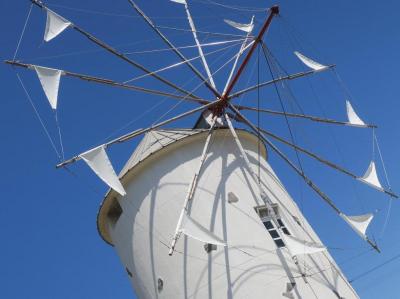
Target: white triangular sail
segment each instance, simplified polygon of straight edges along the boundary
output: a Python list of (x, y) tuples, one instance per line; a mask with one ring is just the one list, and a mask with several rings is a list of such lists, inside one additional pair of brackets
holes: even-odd
[(97, 147), (79, 155), (98, 176), (110, 187), (121, 195), (123, 196), (127, 194), (126, 193), (119, 179), (114, 170), (105, 150), (105, 145), (100, 145), (102, 146)]
[(370, 213), (366, 214), (353, 216), (348, 216), (344, 214), (340, 214), (340, 216), (364, 239), (366, 239), (366, 231), (368, 227), (374, 216)]
[(347, 99), (346, 101), (346, 106), (348, 121), (349, 125), (358, 126), (366, 126), (364, 122), (361, 119), (356, 113), (353, 108), (351, 104)]
[(224, 22), (233, 27), (239, 30), (249, 33), (253, 30), (254, 26), (254, 24), (253, 23), (245, 24), (240, 23), (226, 19), (224, 19)]
[(384, 189), (381, 184), (378, 178), (376, 170), (375, 162), (373, 161), (371, 161), (368, 168), (363, 177), (357, 179), (381, 191), (384, 191)]
[(55, 69), (38, 66), (33, 66), (36, 72), (41, 83), (43, 89), (46, 95), (51, 106), (54, 111), (57, 107), (60, 79), (63, 72), (64, 71)]
[(48, 42), (57, 36), (61, 33), (68, 27), (72, 24), (72, 23), (67, 20), (49, 9), (45, 9), (47, 10), (47, 17), (45, 30), (44, 39), (47, 43)]
[(290, 299), (295, 299), (293, 292), (294, 288), (296, 284), (297, 283), (287, 283), (286, 286), (286, 292), (282, 293), (283, 296)]
[(311, 59), (296, 51), (293, 53), (307, 66), (312, 69), (316, 71), (319, 71), (327, 68), (327, 66), (321, 64)]
[(226, 243), (204, 227), (192, 218), (185, 213), (184, 213), (180, 230), (182, 233), (190, 237), (205, 243), (219, 245), (226, 246)]
[(282, 233), (282, 237), (287, 248), (292, 256), (302, 255), (307, 254), (311, 254), (324, 251), (326, 250), (326, 247), (321, 244), (314, 243), (299, 239), (295, 237)]

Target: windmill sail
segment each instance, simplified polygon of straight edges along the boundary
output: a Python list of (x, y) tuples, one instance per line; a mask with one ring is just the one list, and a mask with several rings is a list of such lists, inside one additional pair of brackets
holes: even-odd
[(292, 256), (302, 255), (306, 255), (321, 252), (326, 250), (326, 247), (320, 244), (315, 243), (302, 240), (292, 236), (282, 233), (282, 236), (284, 240), (286, 246)]
[(51, 106), (54, 111), (57, 107), (60, 79), (63, 71), (61, 70), (49, 68), (38, 66), (33, 66), (36, 72), (41, 83), (43, 89), (46, 95)]
[(224, 22), (233, 27), (239, 30), (243, 31), (250, 34), (254, 27), (254, 23), (244, 24), (236, 22), (226, 19), (224, 19)]
[(311, 59), (296, 51), (293, 53), (307, 66), (312, 69), (316, 71), (320, 71), (327, 68), (327, 66), (321, 64)]
[(378, 178), (376, 170), (375, 162), (373, 161), (371, 161), (368, 168), (363, 177), (358, 178), (358, 180), (367, 184), (377, 189), (377, 190), (384, 191), (384, 189), (381, 184)]
[(102, 145), (79, 155), (97, 175), (110, 187), (123, 196), (127, 194), (126, 193), (116, 174), (110, 161), (105, 150), (104, 144)]
[(357, 114), (354, 110), (351, 104), (347, 99), (346, 102), (346, 106), (348, 121), (349, 125), (358, 126), (366, 126), (366, 125)]
[(342, 214), (340, 215), (363, 239), (366, 239), (366, 231), (369, 225), (373, 218), (373, 214), (369, 213), (368, 214), (353, 216), (349, 216)]
[(205, 228), (200, 224), (192, 218), (185, 213), (184, 214), (182, 221), (182, 225), (180, 231), (184, 234), (190, 237), (205, 243), (219, 245), (224, 246), (228, 245), (226, 243), (214, 234)]
[(59, 35), (61, 33), (68, 27), (73, 24), (67, 20), (49, 9), (45, 9), (47, 10), (47, 17), (45, 30), (44, 39), (47, 43), (48, 42)]

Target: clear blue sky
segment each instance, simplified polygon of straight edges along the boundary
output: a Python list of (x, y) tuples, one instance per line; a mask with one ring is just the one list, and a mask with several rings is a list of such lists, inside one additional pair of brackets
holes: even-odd
[[(2, 65), (0, 69), (2, 104), (0, 123), (0, 155), (2, 159), (0, 226), (2, 240), (0, 250), (0, 298), (135, 298), (126, 274), (113, 249), (102, 241), (96, 230), (96, 213), (107, 187), (81, 162), (70, 168), (79, 178), (54, 167), (58, 160), (45, 135), (10, 66)], [(362, 118), (379, 125), (377, 132), (393, 189), (400, 192), (399, 125), (399, 102), (400, 4), (396, 1), (312, 1), (280, 1), (282, 19), (274, 21), (266, 41), (273, 53), (290, 73), (305, 69), (293, 56), (294, 46), (322, 63), (337, 63), (337, 70), (351, 93), (354, 106)], [(368, 234), (375, 236), (383, 252), (379, 254), (369, 251), (367, 245), (353, 232), (280, 161), (271, 153), (271, 163), (349, 279), (353, 278), (399, 253), (400, 203), (393, 202), (392, 212), (385, 234), (381, 234), (389, 201), (388, 197), (307, 159), (302, 160), (305, 170), (348, 215), (378, 210)], [(59, 114), (66, 156), (72, 156), (104, 141), (111, 134), (132, 120), (138, 119), (120, 133), (152, 124), (177, 102), (62, 77), (59, 99)], [(68, 30), (48, 44), (42, 42), (46, 14), (34, 7), (17, 58), (26, 62), (119, 80), (125, 80), (141, 74), (130, 66), (98, 48), (72, 30)], [(123, 51), (136, 51), (165, 47), (156, 37), (134, 13), (126, 0), (106, 1), (50, 0), (49, 6), (73, 22)], [(310, 124), (303, 121), (291, 121), (298, 143), (362, 175), (368, 165), (372, 151), (370, 130)], [(345, 120), (345, 97), (333, 75), (329, 72), (291, 84), (297, 101), (307, 113)], [(30, 5), (29, 1), (0, 1), (1, 59), (12, 58)], [(397, 286), (400, 281), (400, 259), (354, 282), (354, 286), (362, 298), (396, 298)], [(192, 9), (199, 29), (235, 33), (221, 21), (225, 17), (241, 22), (249, 21), (251, 13), (226, 9), (193, 1)], [(177, 5), (165, 0), (139, 1), (139, 5), (160, 25), (188, 28), (183, 13)], [(57, 141), (57, 132), (52, 113), (35, 74), (19, 68), (19, 73), (53, 138)], [(136, 140), (110, 149), (109, 155), (118, 171), (137, 144)], [(157, 54), (145, 55), (135, 54), (134, 58), (153, 69), (175, 62), (177, 57)], [(286, 138), (288, 134), (284, 120), (262, 115), (261, 124)], [(272, 88), (261, 93), (262, 106), (279, 109), (278, 100)], [(194, 44), (190, 36), (167, 30), (166, 34), (179, 45)], [(185, 69), (168, 73), (172, 79), (182, 85), (191, 77)], [(225, 3), (267, 7), (274, 3), (267, 1), (234, 1)], [(191, 127), (197, 117), (191, 117), (174, 125), (181, 127)], [(191, 104), (180, 104), (169, 116), (195, 107)], [(255, 104), (256, 94), (250, 94), (242, 103)], [(143, 86), (162, 87), (150, 80), (143, 80)], [(263, 64), (261, 79), (268, 80), (268, 74)], [(210, 94), (203, 88), (199, 94), (211, 100)], [(216, 82), (221, 86), (226, 73), (222, 73)], [(384, 183), (382, 167), (378, 162), (379, 175)], [(264, 14), (256, 13), (257, 20), (262, 23)], [(197, 84), (195, 79), (186, 86), (192, 88)], [(186, 51), (187, 56), (196, 56), (195, 51)], [(216, 69), (222, 62), (216, 61), (211, 68)], [(142, 113), (160, 103), (149, 114)], [(291, 110), (290, 102), (284, 98), (287, 109)], [(281, 147), (293, 158), (293, 151)], [(256, 120), (255, 114), (248, 114), (251, 119)], [(209, 61), (217, 60), (215, 54)]]

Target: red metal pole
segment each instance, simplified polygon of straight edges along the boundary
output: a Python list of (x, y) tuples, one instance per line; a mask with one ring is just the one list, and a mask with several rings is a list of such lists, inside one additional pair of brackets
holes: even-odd
[(270, 14), (263, 26), (258, 35), (254, 41), (254, 43), (239, 68), (236, 74), (229, 84), (227, 89), (226, 90), (226, 91), (222, 96), (220, 100), (226, 102), (228, 101), (228, 97), (230, 93), (240, 77), (249, 61), (255, 49), (258, 45), (258, 43), (262, 40), (263, 36), (267, 30), (274, 16), (279, 14), (279, 5), (274, 5), (276, 6), (272, 6), (270, 10)]

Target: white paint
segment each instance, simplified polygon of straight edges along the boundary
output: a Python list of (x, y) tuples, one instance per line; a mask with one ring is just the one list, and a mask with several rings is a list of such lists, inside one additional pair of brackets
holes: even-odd
[[(173, 256), (168, 255), (168, 245), (173, 235), (189, 183), (198, 165), (206, 136), (206, 131), (186, 137), (172, 143), (133, 166), (122, 179), (128, 195), (119, 200), (124, 213), (114, 226), (107, 224), (107, 208), (115, 196), (115, 192), (109, 193), (99, 213), (99, 226), (101, 235), (114, 245), (123, 265), (133, 273), (131, 280), (138, 298), (250, 298), (254, 299), (283, 298), (291, 275), (297, 284), (291, 292), (295, 298), (315, 298), (311, 287), (320, 299), (338, 299), (331, 289), (335, 289), (345, 299), (353, 299), (358, 297), (337, 266), (328, 252), (316, 253), (310, 256), (299, 256), (298, 261), (302, 266), (305, 262), (310, 268), (330, 269), (307, 278), (308, 284), (301, 278), (301, 274), (286, 249), (279, 251), (253, 208), (263, 204), (257, 197), (258, 186), (253, 181), (228, 129), (219, 129), (214, 132), (208, 157), (201, 175), (189, 214), (203, 227), (228, 243), (227, 247), (218, 246), (216, 251), (207, 254), (201, 242), (182, 236)], [(261, 176), (271, 202), (280, 204), (280, 216), (293, 236), (309, 242), (322, 244), (267, 162), (262, 160)], [(257, 137), (238, 129), (239, 137), (254, 169), (258, 168)], [(228, 192), (232, 192), (240, 199), (232, 205), (228, 203)], [(161, 294), (157, 289), (157, 281), (161, 276), (164, 283)], [(293, 219), (292, 215), (299, 219), (302, 227)]]

